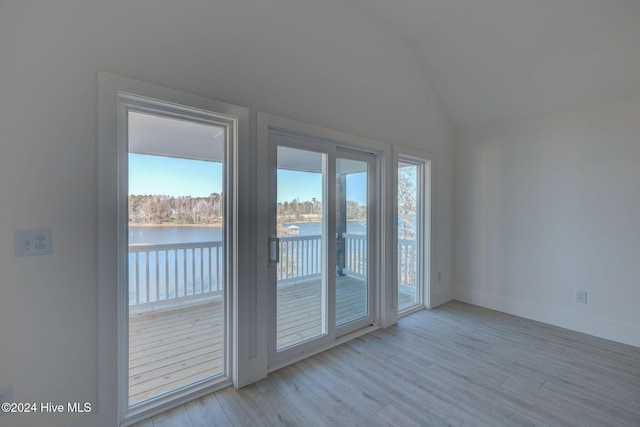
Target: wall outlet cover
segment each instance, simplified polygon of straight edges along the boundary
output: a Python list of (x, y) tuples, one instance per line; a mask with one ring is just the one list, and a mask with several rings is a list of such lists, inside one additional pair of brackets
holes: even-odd
[(581, 303), (586, 304), (587, 302), (587, 291), (583, 290), (576, 290), (575, 296), (575, 300), (577, 303)]
[(52, 231), (49, 229), (34, 229), (30, 230), (19, 230), (15, 231), (15, 254), (17, 257), (52, 254)]

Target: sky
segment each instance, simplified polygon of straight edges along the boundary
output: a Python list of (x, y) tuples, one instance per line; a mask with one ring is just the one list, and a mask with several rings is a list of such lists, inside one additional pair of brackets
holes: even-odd
[[(222, 193), (222, 163), (141, 154), (129, 153), (129, 194), (140, 195), (156, 195), (206, 197), (213, 193)], [(285, 170), (279, 169), (278, 174), (278, 202), (291, 201), (297, 197), (301, 201), (310, 201), (315, 197), (319, 202), (322, 198), (321, 174), (306, 172)], [(350, 174), (347, 179), (347, 199), (356, 201), (360, 204), (365, 204), (366, 186), (366, 173)]]
[[(302, 201), (311, 201), (314, 196), (320, 202), (322, 198), (322, 176), (318, 173), (284, 170), (280, 169), (278, 172), (278, 202), (291, 201), (297, 197)], [(366, 173), (358, 173), (347, 176), (347, 200), (354, 200), (363, 206), (366, 201)]]
[(158, 156), (129, 153), (129, 194), (140, 195), (156, 195), (206, 197), (213, 193), (222, 193), (222, 163)]
[(367, 176), (364, 172), (362, 173), (357, 173), (351, 174), (347, 176), (347, 200), (352, 200), (356, 202), (361, 205), (367, 205), (366, 196), (366, 187)]

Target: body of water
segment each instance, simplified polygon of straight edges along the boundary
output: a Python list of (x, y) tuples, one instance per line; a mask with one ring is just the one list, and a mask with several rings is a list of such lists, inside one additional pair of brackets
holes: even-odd
[[(322, 223), (318, 222), (303, 222), (301, 223), (288, 223), (283, 225), (286, 227), (292, 225), (299, 227), (299, 235), (303, 236), (316, 235), (322, 235)], [(356, 221), (347, 221), (347, 233), (358, 234), (366, 234), (366, 225), (364, 222)]]
[[(180, 243), (213, 242), (222, 241), (222, 227), (198, 226), (182, 226), (178, 227), (164, 226), (132, 226), (129, 226), (129, 244), (163, 244)], [(294, 225), (299, 227), (299, 235), (304, 236), (321, 234), (322, 226), (320, 222), (304, 222), (300, 223), (291, 223), (286, 225)], [(359, 234), (365, 234), (366, 230), (364, 223), (357, 221), (350, 221), (346, 224), (348, 233)]]
[(192, 226), (182, 226), (178, 227), (164, 226), (129, 226), (129, 244), (160, 244), (183, 243), (208, 242), (222, 241), (222, 227)]

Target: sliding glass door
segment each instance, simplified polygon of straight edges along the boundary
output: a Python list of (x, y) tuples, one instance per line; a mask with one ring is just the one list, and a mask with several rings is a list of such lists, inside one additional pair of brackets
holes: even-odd
[(336, 329), (345, 331), (356, 328), (364, 323), (370, 322), (374, 309), (370, 283), (370, 267), (371, 251), (374, 241), (370, 232), (372, 221), (372, 213), (368, 207), (372, 204), (370, 186), (374, 184), (370, 179), (370, 167), (372, 156), (353, 152), (338, 151), (336, 158), (336, 245), (337, 249), (336, 260)]
[(277, 146), (277, 184), (276, 231), (279, 247), (279, 258), (276, 264), (276, 279), (277, 283), (276, 302), (276, 350), (280, 351), (320, 337), (326, 336), (328, 328), (327, 319), (328, 306), (327, 301), (329, 281), (328, 268), (328, 246), (329, 242), (326, 186), (327, 180), (327, 153), (283, 146)]
[(231, 158), (237, 133), (237, 119), (225, 115), (122, 94), (120, 114), (122, 144), (120, 178), (120, 273), (122, 280), (120, 303), (121, 408), (126, 417), (136, 417), (190, 395), (229, 381), (229, 312), (230, 276), (233, 270), (229, 255), (232, 243), (229, 217), (232, 213), (233, 179)]
[(270, 365), (278, 365), (331, 341), (345, 333), (372, 324), (374, 311), (374, 287), (370, 286), (371, 267), (369, 261), (373, 240), (369, 238), (372, 224), (371, 197), (373, 155), (343, 149), (333, 144), (295, 137), (279, 132), (271, 132), (269, 136), (272, 176), (271, 190), (270, 292), (272, 302), (270, 356)]
[(184, 118), (177, 118), (153, 112), (129, 110), (127, 114), (128, 132), (128, 201), (127, 205), (128, 269), (128, 405), (132, 406), (224, 373), (225, 268), (224, 227), (224, 177), (225, 129), (215, 124), (195, 122)]

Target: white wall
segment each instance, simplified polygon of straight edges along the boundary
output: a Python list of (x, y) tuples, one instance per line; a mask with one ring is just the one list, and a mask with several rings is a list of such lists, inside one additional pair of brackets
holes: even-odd
[[(630, 344), (640, 346), (640, 318), (638, 307), (640, 291), (640, 96), (493, 129), (457, 135), (455, 150), (455, 295), (457, 299)], [(588, 290), (588, 304), (575, 303), (575, 289)]]
[[(102, 70), (388, 142), (426, 149), (434, 155), (433, 274), (442, 271), (444, 281), (435, 288), (441, 301), (451, 298), (452, 246), (452, 152), (449, 127), (411, 52), (398, 40), (338, 1), (265, 0), (171, 1), (3, 0), (0, 4), (0, 320), (0, 387), (13, 384), (15, 401), (97, 402), (97, 315), (98, 311), (96, 239), (97, 229), (97, 70)], [(13, 250), (14, 229), (49, 228), (53, 230), (54, 255), (16, 259)], [(37, 426), (70, 423), (72, 416), (6, 416), (0, 417), (0, 426)]]

